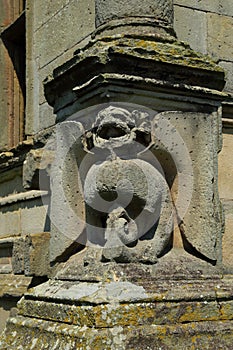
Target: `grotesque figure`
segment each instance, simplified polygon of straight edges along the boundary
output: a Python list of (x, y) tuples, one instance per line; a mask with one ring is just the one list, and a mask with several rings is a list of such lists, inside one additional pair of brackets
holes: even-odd
[(142, 261), (149, 263), (155, 263), (157, 259), (167, 248), (171, 239), (173, 226), (172, 213), (172, 205), (169, 188), (164, 176), (162, 168), (155, 156), (150, 150), (151, 140), (151, 127), (148, 113), (136, 111), (129, 112), (125, 109), (111, 106), (100, 111), (93, 125), (92, 130), (88, 132), (84, 141), (89, 153), (85, 161), (89, 164), (83, 178), (83, 189), (86, 206), (87, 240), (90, 244), (98, 245), (103, 248), (103, 258), (107, 260), (114, 260), (122, 262)]
[[(192, 182), (193, 178), (192, 165), (187, 147), (174, 126), (168, 120), (172, 114), (160, 113), (144, 110), (136, 110), (131, 107), (123, 108), (116, 105), (96, 110), (86, 117), (73, 116), (71, 120), (67, 120), (57, 126), (56, 147), (57, 158), (52, 167), (52, 190), (51, 213), (52, 223), (50, 253), (52, 262), (63, 255), (73, 254), (70, 248), (75, 240), (83, 246), (98, 248), (102, 262), (111, 261), (120, 262), (139, 262), (147, 264), (154, 264), (162, 256), (171, 249), (173, 240), (174, 222), (181, 225), (192, 196)], [(185, 238), (189, 233), (191, 242), (195, 236), (189, 231), (183, 232)]]

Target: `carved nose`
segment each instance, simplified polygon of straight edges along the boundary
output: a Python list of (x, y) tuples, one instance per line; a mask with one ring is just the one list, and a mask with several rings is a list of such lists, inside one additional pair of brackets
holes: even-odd
[(99, 126), (97, 133), (98, 136), (104, 139), (117, 138), (124, 136), (128, 133), (129, 129), (128, 129), (127, 125), (118, 124), (112, 123), (106, 123), (104, 124)]

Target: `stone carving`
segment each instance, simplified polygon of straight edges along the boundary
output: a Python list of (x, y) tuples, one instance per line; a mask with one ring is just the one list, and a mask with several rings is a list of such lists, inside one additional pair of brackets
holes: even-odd
[[(99, 111), (90, 130), (86, 131), (82, 123), (75, 121), (69, 121), (62, 123), (58, 143), (61, 144), (59, 154), (61, 165), (55, 169), (66, 167), (64, 159), (75, 158), (79, 175), (79, 188), (85, 202), (85, 214), (82, 220), (78, 214), (73, 223), (77, 230), (77, 221), (84, 221), (83, 232), (76, 240), (84, 245), (97, 247), (102, 249), (102, 260), (107, 261), (156, 263), (158, 257), (164, 253), (171, 246), (173, 227), (173, 207), (170, 190), (162, 168), (151, 148), (152, 143), (151, 120), (149, 113), (135, 110), (130, 111), (120, 107), (110, 106)], [(72, 222), (71, 216), (62, 206), (66, 214)], [(61, 177), (55, 184), (64, 182)], [(61, 202), (66, 202), (67, 198), (62, 199), (59, 193)], [(70, 200), (71, 207), (74, 198)], [(56, 177), (58, 173), (56, 169)], [(69, 188), (73, 186), (69, 184)]]
[[(162, 169), (156, 159), (148, 148), (151, 142), (151, 129), (149, 115), (144, 112), (135, 111), (130, 112), (122, 108), (111, 106), (102, 110), (98, 114), (89, 137), (88, 143), (94, 146), (90, 149), (95, 155), (99, 161), (90, 167), (85, 178), (84, 193), (85, 201), (88, 206), (87, 217), (88, 228), (87, 232), (88, 240), (101, 244), (104, 248), (103, 255), (106, 259), (115, 259), (121, 261), (149, 261), (153, 264), (167, 246), (172, 233), (172, 220), (168, 223), (169, 215), (172, 211), (170, 193), (167, 183), (162, 173)], [(96, 238), (96, 226), (105, 228), (100, 231), (100, 236)], [(149, 156), (150, 162), (144, 160), (143, 152)]]
[[(182, 237), (184, 249), (193, 255), (214, 263), (216, 259), (216, 242), (218, 238), (219, 229), (214, 216), (208, 214), (217, 212), (217, 202), (208, 202), (214, 185), (208, 182), (205, 176), (200, 174), (200, 154), (211, 154), (212, 149), (206, 148), (201, 153), (196, 149), (195, 140), (207, 131), (200, 124), (206, 122), (206, 115), (171, 112), (157, 113), (146, 108), (138, 109), (134, 106), (117, 104), (106, 107), (94, 107), (90, 114), (85, 111), (83, 116), (77, 115), (59, 124), (56, 131), (56, 160), (51, 169), (52, 188), (51, 211), (52, 226), (51, 230), (50, 261), (60, 261), (88, 245), (88, 257), (91, 247), (99, 249), (100, 262), (139, 262), (147, 264), (153, 264), (171, 249), (173, 244), (174, 226), (178, 227), (175, 232)], [(193, 131), (193, 125), (189, 121), (198, 119), (198, 133), (191, 140), (189, 136)], [(215, 223), (215, 227), (211, 232), (203, 228)]]

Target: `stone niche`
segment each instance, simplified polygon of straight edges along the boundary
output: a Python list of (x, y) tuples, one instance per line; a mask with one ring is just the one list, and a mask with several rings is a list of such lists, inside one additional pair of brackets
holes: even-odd
[[(220, 148), (220, 115), (218, 106), (209, 106), (209, 112), (198, 111), (198, 106), (190, 105), (191, 111), (173, 111), (170, 100), (165, 106), (172, 109), (160, 112), (148, 107), (145, 96), (142, 96), (145, 106), (124, 102), (110, 102), (95, 106), (73, 114), (56, 127), (55, 157), (51, 171), (51, 222), (52, 226), (50, 252), (51, 263), (67, 258), (70, 248), (81, 250), (78, 255), (84, 260), (76, 265), (75, 270), (79, 277), (86, 276), (86, 270), (99, 267), (100, 271), (112, 265), (131, 263), (146, 267), (151, 266), (151, 274), (156, 273), (158, 261), (174, 250), (174, 245), (180, 245), (192, 257), (198, 257), (200, 261), (208, 262), (205, 267), (219, 265), (221, 260), (221, 232), (222, 228), (221, 209), (217, 191), (217, 154)], [(140, 100), (139, 91), (136, 98)]]
[[(217, 187), (217, 156), (221, 148), (221, 102), (230, 98), (220, 90), (224, 87), (224, 72), (207, 57), (192, 51), (186, 44), (178, 42), (171, 27), (172, 16), (168, 10), (165, 15), (162, 10), (154, 17), (125, 16), (128, 10), (114, 6), (114, 18), (100, 9), (104, 2), (97, 0), (97, 28), (88, 44), (82, 44), (71, 60), (55, 70), (45, 82), (45, 95), (58, 117), (53, 135), (45, 147), (45, 153), (51, 152), (53, 161), (50, 166), (51, 194), (49, 213), (51, 223), (50, 262), (53, 272), (49, 281), (36, 287), (24, 295), (18, 305), (18, 315), (9, 319), (2, 340), (3, 347), (10, 343), (14, 348), (63, 349), (203, 349), (232, 348), (232, 309), (233, 291), (231, 274), (225, 274), (221, 257), (224, 222)], [(172, 4), (168, 0), (160, 3)]]

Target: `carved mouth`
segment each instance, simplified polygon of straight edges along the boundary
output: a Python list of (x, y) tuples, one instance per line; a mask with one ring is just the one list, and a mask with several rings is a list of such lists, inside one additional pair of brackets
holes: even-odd
[(120, 124), (108, 123), (104, 123), (98, 127), (97, 134), (100, 138), (108, 140), (111, 138), (118, 138), (122, 137), (126, 135), (130, 132), (130, 130), (126, 124)]

